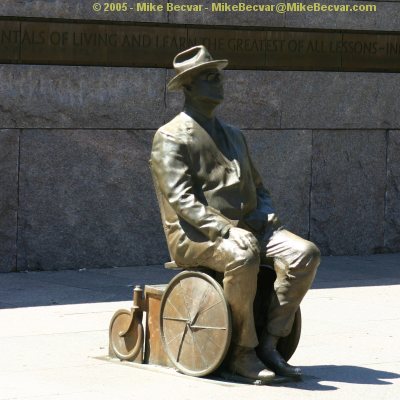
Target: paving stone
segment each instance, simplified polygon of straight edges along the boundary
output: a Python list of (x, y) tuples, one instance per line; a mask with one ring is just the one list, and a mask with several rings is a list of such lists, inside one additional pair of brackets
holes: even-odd
[(19, 130), (13, 130), (1, 129), (0, 132), (0, 272), (7, 272), (15, 270), (16, 266), (16, 247), (18, 195), (18, 163), (19, 141)]
[(0, 109), (0, 126), (10, 128), (89, 128), (126, 129), (157, 128), (162, 125), (164, 109), (164, 91), (165, 73), (163, 69), (141, 68), (125, 68), (31, 65), (0, 65), (0, 94), (2, 98), (7, 98), (7, 102)]
[(309, 199), (311, 180), (311, 131), (292, 131), (245, 131), (246, 137), (253, 160), (263, 180), (264, 186), (269, 190), (280, 219), (287, 229), (307, 239), (309, 232)]
[(385, 226), (385, 246), (389, 251), (400, 252), (400, 131), (389, 131), (388, 144), (387, 171), (387, 186), (386, 203)]
[(167, 252), (148, 165), (153, 131), (91, 130), (35, 130), (23, 130), (21, 145), (20, 212), (18, 262), (18, 270), (45, 270), (71, 268), (83, 268), (161, 264), (167, 260)]
[(313, 138), (312, 183), (311, 196), (311, 238), (326, 255), (336, 255), (369, 254), (382, 251), (386, 170), (386, 143), (384, 131), (342, 130), (344, 131), (313, 131)]

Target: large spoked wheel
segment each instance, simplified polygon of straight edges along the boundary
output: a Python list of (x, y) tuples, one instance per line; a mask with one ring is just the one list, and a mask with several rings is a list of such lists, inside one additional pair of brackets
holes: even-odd
[(164, 348), (170, 360), (177, 369), (186, 375), (197, 376), (204, 376), (210, 374), (218, 368), (224, 359), (230, 344), (232, 328), (230, 311), (221, 286), (212, 278), (205, 273), (185, 271), (176, 276), (169, 284), (161, 300), (160, 315), (160, 325), (161, 337)]
[[(141, 321), (135, 319), (131, 324), (132, 315), (130, 311), (121, 309), (116, 311), (111, 320), (109, 330), (109, 340), (111, 349), (116, 356), (121, 360), (134, 360), (139, 354), (143, 344), (143, 327)], [(130, 329), (126, 332), (126, 331), (130, 325)]]

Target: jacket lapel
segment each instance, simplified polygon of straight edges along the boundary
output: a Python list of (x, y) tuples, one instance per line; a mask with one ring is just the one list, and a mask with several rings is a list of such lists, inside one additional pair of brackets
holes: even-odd
[(203, 145), (205, 149), (211, 150), (216, 159), (220, 164), (225, 165), (235, 171), (238, 178), (240, 178), (241, 174), (240, 165), (238, 161), (236, 144), (228, 131), (228, 128), (221, 121), (217, 120), (220, 126), (223, 130), (229, 144), (230, 150), (232, 153), (232, 160), (228, 159), (220, 150), (215, 142), (205, 129), (191, 117), (183, 112), (181, 114), (186, 121), (191, 123), (192, 129), (192, 133)]

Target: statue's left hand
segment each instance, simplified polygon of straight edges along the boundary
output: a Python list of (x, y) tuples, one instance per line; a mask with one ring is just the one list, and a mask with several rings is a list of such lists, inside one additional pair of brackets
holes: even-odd
[(252, 233), (243, 229), (235, 227), (231, 227), (228, 232), (229, 234), (228, 238), (233, 241), (236, 242), (239, 247), (245, 250), (250, 249), (254, 251), (259, 251), (258, 241)]

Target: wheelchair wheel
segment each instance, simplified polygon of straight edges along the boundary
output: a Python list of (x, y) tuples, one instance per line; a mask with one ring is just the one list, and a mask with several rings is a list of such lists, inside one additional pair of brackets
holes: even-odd
[(221, 286), (207, 274), (199, 272), (184, 271), (176, 276), (169, 284), (161, 300), (160, 313), (160, 325), (161, 337), (164, 348), (171, 362), (178, 370), (187, 375), (196, 376), (204, 376), (211, 373), (217, 369), (224, 359), (230, 344), (232, 328), (230, 311)]
[[(131, 312), (125, 309), (121, 309), (116, 311), (111, 320), (109, 330), (109, 340), (110, 350), (121, 360), (133, 360), (138, 356), (143, 345), (143, 338), (144, 336), (143, 327), (140, 321), (136, 320), (131, 324)], [(120, 335), (128, 328), (130, 324), (132, 325), (128, 332), (124, 336)]]
[[(276, 278), (276, 275), (274, 270), (262, 264), (258, 276), (257, 291), (254, 303), (254, 310), (255, 322), (257, 334), (260, 339), (265, 328), (266, 318), (266, 312), (269, 308), (272, 292), (273, 294), (273, 285)], [(297, 348), (300, 338), (302, 321), (300, 307), (299, 307), (295, 315), (295, 317), (291, 332), (287, 337), (280, 338), (277, 347), (278, 350), (285, 360), (288, 361), (294, 353)]]
[(301, 311), (299, 307), (296, 313), (292, 329), (290, 333), (287, 337), (280, 338), (277, 347), (278, 350), (284, 359), (287, 361), (291, 358), (297, 348), (300, 339), (302, 322), (301, 317)]

